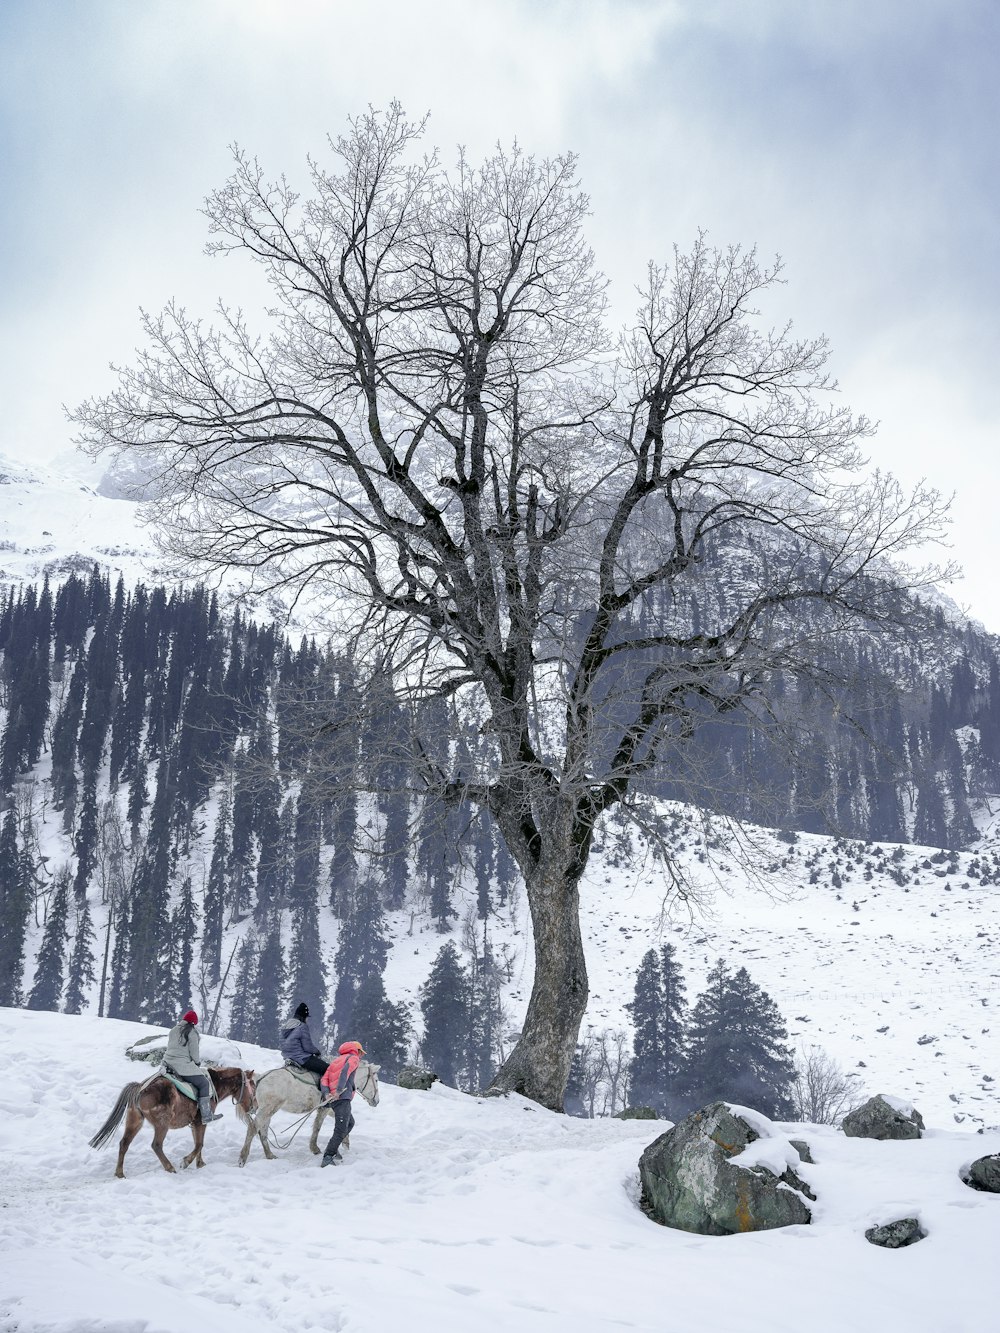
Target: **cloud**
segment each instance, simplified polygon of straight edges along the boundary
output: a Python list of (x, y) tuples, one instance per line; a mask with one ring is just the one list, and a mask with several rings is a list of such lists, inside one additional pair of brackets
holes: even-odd
[[(998, 102), (992, 60), (1000, 33), (1000, 9), (988, 0), (943, 7), (935, 0), (832, 0), (809, 6), (797, 0), (634, 0), (630, 3), (388, 0), (376, 8), (332, 0), (207, 0), (203, 3), (101, 0), (74, 7), (14, 0), (0, 8), (0, 128), (10, 148), (0, 243), (1, 339), (8, 384), (3, 447), (55, 454), (70, 438), (60, 407), (110, 386), (106, 363), (131, 359), (139, 304), (155, 309), (171, 297), (209, 314), (216, 295), (254, 307), (258, 289), (237, 263), (205, 260), (201, 201), (229, 172), (228, 144), (237, 139), (271, 169), (301, 180), (307, 153), (320, 155), (351, 113), (398, 98), (412, 114), (431, 113), (428, 137), (449, 159), (460, 142), (476, 156), (501, 139), (540, 154), (576, 149), (593, 208), (592, 239), (623, 315), (648, 258), (668, 259), (673, 240), (686, 245), (700, 226), (719, 244), (759, 242), (763, 254), (783, 253), (789, 282), (767, 307), (774, 320), (792, 316), (802, 333), (829, 332), (846, 396), (883, 423), (876, 456), (907, 474), (918, 459), (945, 490), (959, 476), (982, 494), (997, 471), (990, 432), (995, 417), (996, 311), (1000, 285)], [(976, 595), (983, 614), (1000, 626), (1000, 593)], [(981, 568), (985, 555), (970, 546), (966, 561)]]

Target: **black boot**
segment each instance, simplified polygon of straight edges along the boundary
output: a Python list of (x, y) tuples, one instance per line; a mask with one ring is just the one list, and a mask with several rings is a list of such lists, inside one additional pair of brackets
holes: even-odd
[(213, 1113), (211, 1102), (211, 1098), (203, 1098), (199, 1100), (199, 1109), (202, 1123), (206, 1124), (223, 1119), (222, 1115), (217, 1112)]

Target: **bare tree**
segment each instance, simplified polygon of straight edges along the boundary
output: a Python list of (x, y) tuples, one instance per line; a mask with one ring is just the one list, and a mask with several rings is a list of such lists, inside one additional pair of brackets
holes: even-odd
[(413, 705), (435, 697), (479, 724), (479, 745), (428, 766), (443, 795), (487, 806), (525, 878), (534, 932), (535, 980), (521, 1036), (494, 1083), (559, 1108), (588, 994), (577, 890), (598, 821), (660, 769), (675, 772), (698, 719), (743, 707), (764, 709), (775, 675), (814, 672), (821, 644), (840, 634), (899, 627), (902, 586), (921, 587), (941, 571), (889, 571), (888, 562), (940, 536), (946, 506), (924, 487), (906, 496), (889, 476), (867, 473), (858, 445), (871, 429), (830, 397), (826, 343), (760, 327), (754, 302), (781, 277), (752, 251), (711, 249), (703, 237), (668, 265), (647, 267), (636, 321), (615, 338), (605, 328), (605, 286), (581, 231), (587, 210), (570, 155), (543, 162), (500, 148), (478, 167), (461, 155), (453, 171), (414, 151), (421, 130), (396, 107), (360, 117), (332, 144), (332, 167), (312, 163), (309, 199), (238, 150), (232, 178), (206, 202), (214, 253), (241, 252), (265, 271), (275, 302), (270, 337), (255, 337), (241, 314), (221, 307), (217, 327), (207, 327), (175, 305), (143, 318), (148, 345), (109, 396), (83, 404), (74, 415), (87, 448), (123, 452), (154, 481), (164, 543), (188, 570), (239, 570), (253, 594), (285, 593), (323, 607), (355, 661), (377, 663)]
[(855, 1073), (846, 1073), (836, 1061), (820, 1047), (811, 1046), (801, 1051), (796, 1061), (795, 1078), (792, 1088), (792, 1097), (795, 1119), (816, 1124), (836, 1124), (863, 1099), (859, 1076)]

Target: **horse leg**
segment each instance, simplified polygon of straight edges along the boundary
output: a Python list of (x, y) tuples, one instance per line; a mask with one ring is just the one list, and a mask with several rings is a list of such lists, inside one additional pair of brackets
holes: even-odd
[(142, 1125), (143, 1121), (142, 1113), (135, 1107), (130, 1107), (126, 1113), (125, 1126), (119, 1147), (118, 1158), (115, 1173), (116, 1178), (125, 1179), (123, 1167), (124, 1159), (129, 1147)]
[(195, 1151), (194, 1155), (197, 1169), (206, 1166), (202, 1156), (202, 1151), (205, 1139), (206, 1128), (203, 1122), (200, 1121), (193, 1126), (195, 1141)]
[(245, 1166), (249, 1156), (253, 1140), (258, 1134), (260, 1130), (260, 1121), (256, 1124), (252, 1122), (248, 1123), (246, 1137), (237, 1163), (241, 1167)]
[(163, 1145), (169, 1125), (163, 1120), (158, 1118), (152, 1122), (154, 1126), (154, 1133), (152, 1147), (154, 1152), (166, 1171), (170, 1173), (175, 1173), (175, 1168), (163, 1150)]
[(268, 1134), (271, 1116), (268, 1116), (264, 1119), (258, 1119), (257, 1131), (266, 1159), (272, 1161), (277, 1159), (277, 1155), (273, 1152), (268, 1139)]
[(317, 1111), (314, 1121), (312, 1133), (309, 1146), (312, 1153), (316, 1155), (320, 1155), (320, 1149), (318, 1145), (318, 1139), (322, 1123), (329, 1113), (328, 1108), (321, 1107)]
[(203, 1128), (198, 1120), (192, 1120), (189, 1125), (192, 1133), (193, 1143), (192, 1151), (183, 1158), (182, 1165), (186, 1169), (197, 1159), (200, 1147), (198, 1136), (198, 1132), (199, 1128)]

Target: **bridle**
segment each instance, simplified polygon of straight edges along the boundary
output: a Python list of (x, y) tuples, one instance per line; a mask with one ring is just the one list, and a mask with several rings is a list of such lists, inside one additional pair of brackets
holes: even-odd
[[(250, 1106), (243, 1109), (248, 1119), (252, 1124), (255, 1120), (258, 1109), (255, 1087), (251, 1089)], [(243, 1101), (248, 1085), (247, 1075), (245, 1070), (241, 1068), (241, 1081), (239, 1095), (237, 1099), (237, 1104), (242, 1108)]]
[(375, 1100), (370, 1102), (371, 1105), (377, 1105), (378, 1095), (378, 1085), (377, 1076), (374, 1069), (370, 1063), (365, 1061), (365, 1076), (363, 1084), (357, 1087), (357, 1091), (368, 1101), (368, 1090), (371, 1083), (375, 1083), (374, 1096)]

